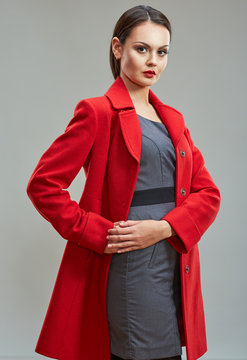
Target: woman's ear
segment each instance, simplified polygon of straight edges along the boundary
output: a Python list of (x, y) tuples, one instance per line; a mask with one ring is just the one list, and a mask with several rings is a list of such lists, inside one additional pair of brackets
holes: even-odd
[(116, 59), (119, 60), (121, 56), (121, 45), (119, 39), (117, 37), (113, 37), (112, 42), (112, 51)]

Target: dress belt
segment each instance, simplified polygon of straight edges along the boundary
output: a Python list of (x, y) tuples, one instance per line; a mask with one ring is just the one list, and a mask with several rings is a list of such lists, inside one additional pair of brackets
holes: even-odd
[(136, 206), (146, 205), (157, 204), (162, 203), (175, 202), (175, 187), (159, 187), (155, 188), (135, 191), (132, 199), (131, 206), (131, 207)]

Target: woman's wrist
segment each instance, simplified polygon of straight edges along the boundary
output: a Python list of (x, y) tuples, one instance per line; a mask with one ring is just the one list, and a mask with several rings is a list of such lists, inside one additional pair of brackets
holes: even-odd
[(165, 220), (160, 220), (159, 223), (161, 233), (161, 237), (162, 239), (172, 237), (170, 236), (176, 235), (176, 233), (169, 223)]

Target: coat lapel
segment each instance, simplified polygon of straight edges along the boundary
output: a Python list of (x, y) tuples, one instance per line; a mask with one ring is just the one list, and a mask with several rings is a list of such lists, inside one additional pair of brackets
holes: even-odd
[[(141, 150), (141, 129), (138, 117), (134, 105), (127, 89), (121, 77), (119, 75), (104, 95), (109, 99), (114, 109), (118, 110), (118, 116), (123, 137), (127, 148), (130, 153), (138, 163), (140, 162)], [(185, 128), (183, 116), (179, 111), (161, 102), (157, 96), (149, 88), (149, 100), (156, 110), (168, 131), (175, 148), (179, 140), (182, 135)]]

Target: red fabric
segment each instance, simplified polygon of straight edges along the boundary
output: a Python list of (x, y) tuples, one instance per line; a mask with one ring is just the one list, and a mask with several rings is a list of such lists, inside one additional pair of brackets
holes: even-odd
[[(113, 227), (113, 221), (126, 220), (133, 195), (140, 165), (141, 145), (141, 129), (134, 106), (122, 79), (118, 77), (103, 96), (81, 100), (77, 105), (72, 118), (63, 133), (51, 145), (41, 157), (30, 178), (27, 187), (27, 193), (33, 204), (39, 212), (67, 242), (65, 248), (48, 308), (36, 346), (35, 351), (48, 357), (64, 360), (110, 360), (110, 341), (106, 307), (106, 290), (108, 273), (112, 255), (104, 254), (107, 230)], [(183, 115), (175, 109), (162, 103), (153, 92), (149, 89), (149, 100), (156, 110), (169, 131), (176, 153), (176, 207), (162, 218), (169, 222), (177, 234), (166, 240), (180, 253), (182, 304), (180, 309), (179, 324), (182, 346), (186, 346), (187, 360), (194, 360), (202, 356), (207, 349), (205, 322), (201, 286), (198, 241), (214, 220), (220, 208), (220, 193), (204, 164), (204, 160), (200, 151), (196, 148), (184, 123)], [(86, 176), (86, 180), (79, 203), (71, 199), (67, 189), (82, 167)]]

